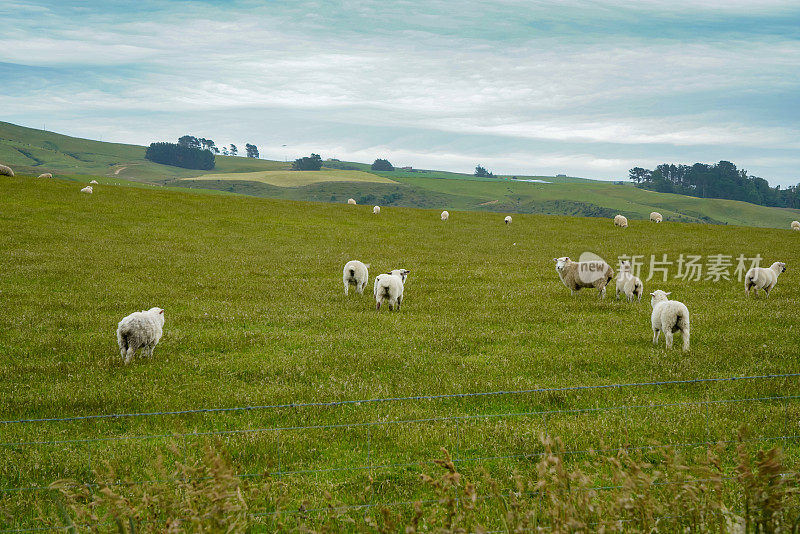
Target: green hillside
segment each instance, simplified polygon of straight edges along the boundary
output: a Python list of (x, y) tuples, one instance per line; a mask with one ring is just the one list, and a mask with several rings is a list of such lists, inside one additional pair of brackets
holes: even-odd
[[(4, 203), (0, 215), (0, 399), (0, 419), (7, 420), (286, 404), (284, 408), (31, 423), (3, 423), (0, 444), (0, 525), (9, 529), (37, 528), (63, 520), (48, 485), (59, 478), (91, 483), (94, 470), (115, 469), (115, 478), (139, 485), (153, 478), (158, 462), (195, 462), (211, 443), (245, 480), (270, 480), (282, 497), (276, 502), (254, 499), (250, 513), (327, 509), (331, 502), (357, 507), (322, 526), (325, 515), (285, 515), (285, 529), (303, 523), (318, 531), (350, 530), (347, 521), (364, 521), (364, 505), (437, 500), (419, 478), (446, 447), (457, 460), (460, 473), (478, 482), (481, 495), (491, 494), (490, 475), (501, 492), (516, 491), (515, 474), (535, 478), (543, 433), (563, 438), (571, 468), (593, 458), (590, 449), (674, 444), (686, 458), (705, 455), (705, 442), (719, 440), (720, 476), (734, 478), (736, 430), (744, 426), (752, 447), (784, 446), (788, 469), (798, 464), (797, 417), (797, 379), (784, 379), (547, 392), (465, 398), (301, 407), (299, 403), (661, 381), (797, 372), (796, 304), (800, 298), (798, 234), (785, 230), (674, 223), (634, 224), (622, 231), (603, 219), (519, 214), (508, 227), (495, 213), (453, 211), (448, 222), (439, 221), (439, 211), (387, 207), (376, 217), (370, 207), (213, 195), (155, 187), (95, 186), (94, 195), (80, 194), (74, 181), (0, 177)], [(746, 298), (732, 265), (726, 278), (682, 279), (673, 264), (666, 279), (645, 280), (645, 292), (662, 288), (687, 305), (692, 315), (691, 352), (652, 345), (649, 302), (615, 302), (612, 286), (605, 301), (588, 289), (574, 296), (560, 283), (551, 258), (567, 255), (574, 257), (591, 250), (615, 264), (620, 255), (666, 256), (675, 263), (681, 255), (756, 257), (789, 264), (769, 298)], [(411, 269), (401, 312), (375, 311), (371, 280), (364, 295), (343, 296), (342, 265), (352, 258), (371, 263), (371, 276), (399, 267)], [(123, 367), (114, 335), (122, 316), (153, 306), (165, 308), (164, 336), (152, 356)], [(488, 530), (503, 530), (503, 503), (488, 501), (476, 512)], [(411, 518), (412, 505), (392, 508), (392, 512)], [(658, 463), (659, 455), (647, 451), (645, 461)]]
[[(0, 122), (0, 163), (8, 164), (21, 173), (39, 174), (50, 171), (60, 176), (97, 177), (100, 182), (111, 180), (115, 183), (146, 183), (164, 186), (196, 188), (280, 199), (342, 202), (351, 197), (361, 204), (379, 204), (383, 206), (517, 213), (531, 213), (601, 217), (609, 218), (620, 212), (630, 219), (648, 219), (650, 211), (658, 211), (669, 221), (711, 223), (788, 229), (791, 221), (800, 218), (800, 211), (765, 207), (737, 201), (697, 198), (642, 190), (629, 185), (571, 177), (530, 176), (479, 178), (465, 174), (431, 170), (397, 170), (389, 172), (371, 172), (369, 164), (328, 160), (322, 172), (311, 179), (308, 174), (289, 172), (289, 163), (240, 157), (217, 156), (215, 169), (211, 172), (185, 169), (152, 163), (144, 159), (144, 147), (86, 140)], [(524, 180), (541, 180), (548, 183), (529, 182)]]

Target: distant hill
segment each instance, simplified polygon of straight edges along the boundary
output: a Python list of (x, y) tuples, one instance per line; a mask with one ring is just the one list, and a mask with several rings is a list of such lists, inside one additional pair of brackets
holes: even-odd
[(241, 157), (217, 156), (213, 171), (191, 170), (153, 163), (144, 159), (145, 147), (77, 138), (0, 122), (0, 162), (11, 166), (17, 173), (37, 175), (44, 172), (53, 172), (57, 177), (80, 180), (96, 176), (101, 183), (109, 180), (159, 185), (174, 188), (191, 188), (283, 199), (329, 202), (343, 202), (352, 197), (360, 204), (480, 211), (606, 217), (621, 213), (631, 219), (648, 219), (650, 211), (660, 211), (667, 221), (677, 221), (764, 227), (788, 228), (792, 219), (800, 219), (800, 210), (765, 207), (737, 201), (691, 197), (639, 189), (631, 185), (573, 177), (528, 176), (481, 178), (466, 174), (435, 170), (397, 169), (393, 171), (372, 171), (368, 163), (328, 161), (321, 171), (306, 172), (290, 171), (290, 163)]

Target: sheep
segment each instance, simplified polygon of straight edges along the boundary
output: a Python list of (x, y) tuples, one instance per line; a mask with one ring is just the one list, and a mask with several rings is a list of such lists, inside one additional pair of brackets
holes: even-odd
[(750, 290), (753, 289), (756, 296), (758, 295), (758, 290), (763, 289), (768, 297), (772, 288), (776, 285), (778, 277), (781, 273), (786, 271), (786, 264), (781, 262), (775, 262), (768, 268), (754, 267), (748, 270), (745, 277), (745, 288), (746, 296), (750, 296)]
[(347, 201), (347, 204), (351, 205), (355, 205), (356, 203), (355, 199), (351, 198), (350, 197)]
[(681, 302), (667, 299), (671, 293), (657, 290), (651, 294), (651, 305), (653, 308), (651, 316), (651, 324), (654, 335), (652, 344), (657, 345), (660, 332), (664, 333), (667, 349), (671, 349), (673, 342), (673, 333), (681, 331), (683, 342), (683, 351), (689, 351), (690, 347), (690, 320), (688, 308)]
[(800, 231), (800, 221), (795, 220), (791, 222), (790, 228), (795, 231)]
[(0, 164), (0, 175), (6, 175), (4, 176), (14, 177), (15, 175), (14, 171), (9, 167), (4, 165)]
[(351, 260), (346, 263), (343, 270), (343, 276), (344, 292), (347, 297), (350, 285), (356, 286), (357, 292), (361, 295), (363, 295), (363, 291), (368, 281), (369, 276), (368, 271), (370, 264), (365, 264), (357, 260)]
[(504, 220), (505, 224), (507, 225), (512, 223), (512, 217), (510, 216), (506, 216)]
[(88, 183), (93, 184), (98, 184), (98, 182), (96, 180), (92, 180)]
[(380, 214), (381, 209), (379, 205), (378, 207), (377, 205), (373, 207), (373, 214)]
[(395, 269), (388, 273), (384, 273), (377, 276), (374, 282), (374, 294), (376, 301), (376, 311), (380, 311), (382, 303), (387, 303), (390, 310), (395, 309), (399, 311), (403, 299), (404, 285), (407, 276), (410, 271), (406, 269)]
[(637, 297), (640, 302), (643, 294), (643, 285), (642, 281), (631, 273), (631, 265), (629, 261), (625, 260), (620, 263), (620, 271), (616, 280), (616, 298), (620, 299), (620, 293), (624, 294), (629, 302), (633, 301), (634, 297)]
[(53, 176), (52, 173), (43, 173), (38, 176), (38, 178), (46, 179), (50, 179), (54, 177)]
[(82, 193), (92, 194), (93, 193), (93, 189), (92, 186), (87, 186), (83, 188), (79, 191)]
[(449, 212), (445, 210), (441, 214), (441, 220), (443, 221), (447, 221), (449, 217)]
[(614, 218), (614, 225), (622, 228), (626, 228), (628, 226), (628, 222), (627, 218), (620, 214), (617, 214)]
[(601, 260), (580, 262), (574, 262), (568, 257), (562, 257), (560, 258), (554, 258), (555, 266), (561, 280), (567, 288), (569, 288), (574, 296), (581, 288), (588, 287), (593, 287), (599, 290), (599, 298), (605, 298), (606, 287), (614, 275), (613, 269), (605, 262)]
[(125, 317), (119, 322), (117, 330), (117, 337), (119, 348), (125, 364), (129, 364), (137, 350), (142, 349), (140, 355), (147, 357), (151, 356), (154, 349), (162, 337), (164, 321), (164, 310), (156, 306), (147, 311), (135, 312)]
[(662, 215), (658, 212), (651, 212), (650, 217), (650, 221), (658, 223), (662, 223), (663, 219)]

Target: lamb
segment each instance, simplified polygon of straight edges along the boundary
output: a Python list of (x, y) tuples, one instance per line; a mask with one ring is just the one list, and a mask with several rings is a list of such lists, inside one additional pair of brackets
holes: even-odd
[(763, 289), (768, 297), (772, 288), (776, 285), (778, 277), (782, 272), (786, 271), (786, 264), (781, 262), (775, 262), (768, 268), (754, 267), (748, 270), (745, 277), (745, 292), (748, 297), (752, 288), (756, 296), (758, 295), (758, 290)]
[(614, 271), (606, 262), (601, 260), (581, 262), (574, 262), (568, 257), (563, 257), (559, 258), (554, 258), (555, 266), (561, 280), (566, 287), (570, 289), (573, 295), (582, 288), (587, 287), (593, 287), (598, 289), (600, 298), (604, 298), (606, 291), (606, 287), (614, 275)]
[(620, 214), (619, 214), (614, 217), (614, 225), (622, 228), (626, 228), (628, 226), (628, 222), (627, 218)]
[(399, 311), (403, 299), (404, 285), (407, 276), (410, 271), (406, 269), (395, 269), (388, 273), (381, 274), (376, 277), (374, 284), (374, 294), (376, 301), (376, 311), (380, 310), (382, 303), (387, 303), (390, 310), (395, 309)]
[(9, 167), (4, 165), (0, 164), (0, 175), (6, 175), (4, 176), (14, 177), (15, 175), (14, 171)]
[(651, 212), (650, 217), (650, 221), (654, 222), (659, 223), (663, 221), (663, 219), (662, 215), (658, 212)]
[(378, 207), (377, 205), (373, 207), (373, 214), (380, 214), (381, 209), (379, 205)]
[(117, 334), (118, 345), (125, 364), (129, 364), (137, 350), (141, 349), (140, 355), (147, 357), (151, 356), (154, 349), (162, 337), (164, 321), (164, 310), (154, 306), (150, 310), (132, 313), (121, 320), (118, 325)]
[(38, 176), (38, 178), (49, 179), (53, 178), (53, 177), (52, 173), (43, 173)]
[(87, 186), (83, 188), (79, 191), (82, 193), (92, 194), (93, 193), (93, 189), (92, 186)]
[(368, 281), (369, 276), (368, 272), (369, 264), (365, 264), (357, 260), (351, 260), (345, 264), (343, 271), (343, 278), (344, 290), (346, 297), (348, 294), (350, 285), (354, 285), (358, 293), (363, 295), (363, 291)]
[(441, 214), (441, 220), (443, 221), (447, 221), (449, 217), (449, 212), (445, 210)]
[(636, 296), (640, 302), (643, 294), (643, 285), (642, 281), (631, 273), (631, 265), (629, 261), (625, 260), (620, 263), (620, 271), (616, 280), (616, 298), (620, 299), (620, 293), (624, 293), (630, 303)]
[(504, 220), (505, 224), (507, 225), (511, 223), (512, 223), (512, 217), (510, 216), (506, 216)]
[(673, 342), (673, 334), (680, 331), (683, 339), (683, 351), (688, 351), (690, 348), (690, 320), (688, 308), (681, 302), (667, 299), (671, 293), (657, 290), (651, 294), (651, 305), (653, 309), (651, 317), (651, 324), (654, 335), (652, 344), (656, 345), (661, 332), (664, 333), (667, 349), (671, 349)]
[(351, 205), (355, 205), (356, 203), (355, 199), (351, 198), (350, 197), (347, 201), (348, 204)]
[(796, 231), (800, 231), (800, 221), (795, 220), (793, 221), (792, 221), (790, 226), (792, 230)]
[(98, 182), (96, 180), (92, 180), (88, 183), (93, 184), (98, 184)]

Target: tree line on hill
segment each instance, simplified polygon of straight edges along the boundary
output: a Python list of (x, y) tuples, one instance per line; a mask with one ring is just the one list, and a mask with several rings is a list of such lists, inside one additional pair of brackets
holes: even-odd
[(717, 198), (743, 201), (765, 206), (793, 208), (800, 208), (800, 184), (783, 189), (778, 186), (772, 188), (764, 178), (748, 175), (746, 170), (737, 168), (733, 163), (725, 161), (714, 164), (695, 163), (691, 165), (660, 164), (653, 170), (637, 167), (629, 170), (629, 179), (635, 182), (636, 186), (644, 189), (707, 198)]
[[(189, 135), (184, 135), (178, 139), (177, 143), (160, 142), (152, 143), (146, 150), (145, 158), (156, 163), (192, 169), (211, 170), (215, 165), (215, 154), (235, 156), (238, 154), (238, 148), (233, 144), (219, 149), (213, 140)], [(255, 144), (246, 143), (245, 148), (247, 158), (258, 158), (260, 154)]]

